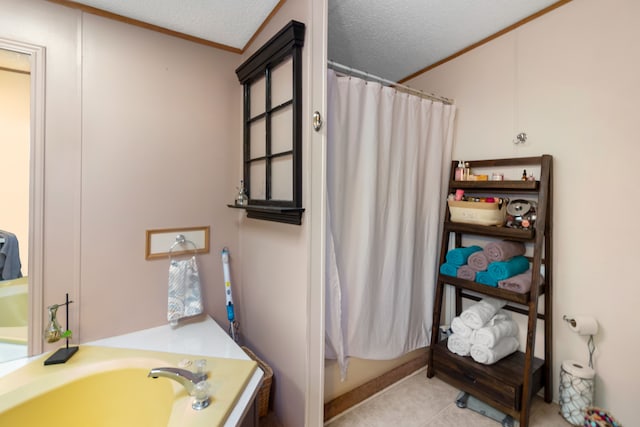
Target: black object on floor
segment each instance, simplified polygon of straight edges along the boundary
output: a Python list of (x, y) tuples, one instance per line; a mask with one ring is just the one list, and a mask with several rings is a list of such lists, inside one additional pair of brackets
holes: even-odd
[(503, 427), (514, 427), (514, 419), (509, 415), (503, 413), (481, 401), (477, 399), (465, 392), (460, 392), (455, 401), (457, 406), (460, 408), (467, 408), (479, 413), (501, 423)]

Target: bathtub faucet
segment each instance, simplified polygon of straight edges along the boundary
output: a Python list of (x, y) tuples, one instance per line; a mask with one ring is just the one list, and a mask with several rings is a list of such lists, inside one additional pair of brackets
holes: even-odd
[(195, 373), (185, 369), (170, 367), (159, 367), (150, 370), (148, 377), (155, 378), (164, 377), (176, 381), (182, 385), (190, 396), (194, 396), (194, 401), (192, 405), (193, 409), (199, 410), (206, 408), (209, 404), (209, 385), (206, 381), (207, 377), (206, 373)]

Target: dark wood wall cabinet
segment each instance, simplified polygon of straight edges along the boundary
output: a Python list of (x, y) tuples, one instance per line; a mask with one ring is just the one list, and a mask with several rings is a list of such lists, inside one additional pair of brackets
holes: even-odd
[(302, 204), (302, 50), (304, 43), (305, 25), (296, 21), (291, 21), (237, 69), (236, 74), (244, 90), (243, 113), (243, 178), (248, 197), (247, 205), (228, 205), (232, 207), (246, 209), (248, 218), (253, 218), (301, 225), (303, 209)]
[[(521, 427), (528, 427), (531, 398), (544, 387), (544, 401), (552, 402), (552, 285), (553, 279), (552, 258), (552, 158), (549, 154), (536, 157), (470, 161), (471, 170), (509, 168), (519, 170), (533, 167), (540, 169), (539, 181), (454, 181), (456, 162), (452, 163), (448, 190), (450, 195), (458, 189), (464, 189), (465, 194), (490, 195), (503, 197), (532, 198), (537, 199), (537, 217), (532, 230), (452, 222), (448, 206), (445, 215), (441, 245), (440, 265), (444, 264), (447, 251), (452, 247), (463, 247), (463, 236), (500, 239), (520, 241), (532, 248), (532, 255), (528, 256), (533, 276), (529, 293), (523, 294), (441, 274), (437, 277), (431, 339), (427, 372), (427, 377), (436, 376), (519, 421)], [(456, 316), (461, 314), (463, 297), (478, 301), (486, 296), (505, 300), (508, 304), (503, 308), (527, 316), (527, 327), (525, 352), (518, 351), (491, 365), (478, 364), (470, 357), (460, 357), (447, 349), (446, 338), (439, 336), (445, 286), (453, 286), (455, 290), (455, 302)], [(534, 357), (536, 342), (536, 330), (539, 321), (544, 324), (544, 359)], [(540, 299), (544, 299), (544, 307), (540, 306)]]

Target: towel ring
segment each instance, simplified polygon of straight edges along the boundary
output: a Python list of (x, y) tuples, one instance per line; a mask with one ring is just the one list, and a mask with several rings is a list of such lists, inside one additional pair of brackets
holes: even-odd
[[(196, 244), (192, 241), (185, 238), (186, 237), (182, 234), (178, 234), (176, 237), (175, 243), (172, 244), (169, 250), (169, 258), (171, 258), (172, 254), (173, 251), (176, 246), (184, 246), (188, 244), (192, 245), (193, 247), (193, 252), (196, 253), (198, 252), (198, 248)], [(189, 251), (188, 247), (185, 251), (185, 253)]]

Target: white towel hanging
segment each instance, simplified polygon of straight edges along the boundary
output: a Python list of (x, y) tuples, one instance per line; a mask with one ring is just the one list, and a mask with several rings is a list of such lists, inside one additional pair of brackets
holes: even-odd
[(168, 308), (167, 317), (169, 324), (173, 327), (177, 326), (179, 320), (183, 318), (198, 315), (203, 312), (203, 306), (200, 282), (197, 263), (195, 255), (188, 259), (180, 260), (171, 259), (171, 254), (174, 248), (181, 245), (190, 244), (197, 250), (197, 246), (192, 242), (185, 239), (184, 235), (180, 234), (176, 237), (176, 241), (171, 247), (169, 251), (170, 261), (168, 287)]
[(197, 315), (203, 313), (203, 307), (200, 283), (197, 264), (195, 256), (185, 260), (171, 260), (169, 270), (168, 297), (168, 311), (167, 318), (171, 326), (176, 326), (179, 319)]

